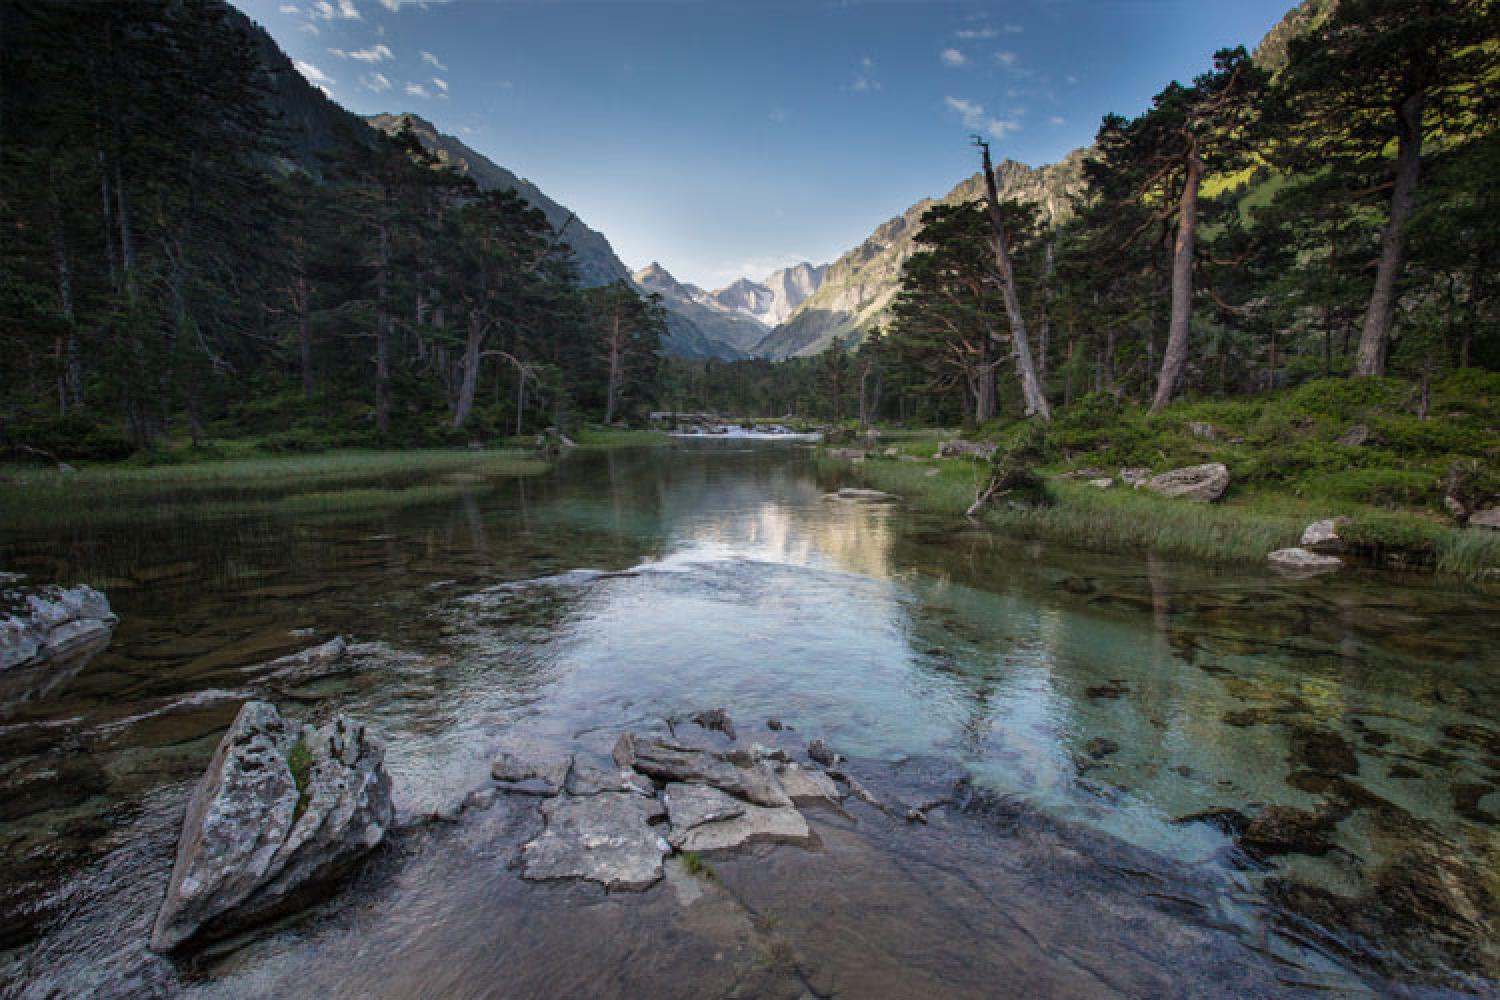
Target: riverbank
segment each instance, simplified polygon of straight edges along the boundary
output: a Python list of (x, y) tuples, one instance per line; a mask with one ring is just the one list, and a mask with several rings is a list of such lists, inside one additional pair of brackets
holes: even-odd
[[(1500, 578), (1500, 531), (1461, 526), (1449, 499), (1457, 492), (1468, 513), (1494, 507), (1500, 484), (1494, 471), (1500, 450), (1500, 379), (1462, 371), (1434, 386), (1428, 406), (1432, 419), (1409, 412), (1409, 387), (1391, 380), (1325, 380), (1245, 402), (1180, 404), (1156, 415), (1110, 402), (1077, 408), (1047, 429), (1047, 462), (1037, 468), (1054, 503), (1042, 508), (992, 504), (982, 519), (1011, 533), (1111, 553), (1151, 552), (1223, 563), (1261, 564), (1272, 550), (1296, 546), (1311, 521), (1343, 517), (1340, 533), (1352, 550), (1378, 564), (1429, 570), (1473, 580)], [(962, 515), (989, 474), (983, 457), (935, 458), (941, 442), (962, 437), (986, 448), (1003, 445), (1020, 425), (1011, 422), (964, 433), (927, 430), (879, 430), (877, 439), (824, 449), (830, 462), (860, 457), (858, 483), (899, 494), (926, 511)], [(1207, 463), (1222, 463), (1230, 472), (1229, 490), (1217, 504), (1196, 504), (1132, 489), (1118, 481), (1119, 469), (1133, 467), (1158, 472)], [(1101, 490), (1092, 480), (1112, 479), (1115, 485)]]

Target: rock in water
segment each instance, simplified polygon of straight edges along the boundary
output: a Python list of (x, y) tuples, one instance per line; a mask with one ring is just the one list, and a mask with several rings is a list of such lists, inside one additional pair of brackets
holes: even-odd
[(168, 952), (196, 938), (223, 934), (294, 907), (307, 891), (344, 873), (354, 861), (379, 844), (394, 820), (390, 778), (384, 767), (384, 745), (360, 725), (340, 716), (320, 730), (283, 719), (269, 702), (247, 702), (222, 740), (189, 803), (168, 888), (151, 935), (151, 949)]
[(1335, 556), (1316, 553), (1307, 549), (1295, 547), (1273, 551), (1267, 555), (1267, 560), (1274, 568), (1292, 573), (1309, 575), (1339, 570), (1343, 565), (1342, 560)]
[(544, 833), (524, 846), (522, 854), (522, 875), (529, 880), (580, 878), (597, 882), (609, 889), (644, 890), (663, 877), (662, 859), (671, 848), (648, 823), (664, 813), (664, 806), (657, 800), (626, 792), (605, 792), (585, 797), (562, 796), (542, 802), (546, 825)]
[(571, 756), (549, 757), (533, 750), (503, 751), (494, 759), (491, 769), (492, 776), (502, 790), (515, 793), (549, 796), (557, 795), (563, 789), (573, 763)]
[(635, 743), (633, 766), (635, 770), (661, 781), (708, 784), (753, 803), (770, 807), (790, 806), (791, 802), (768, 766), (763, 762), (747, 761), (747, 766), (740, 766), (720, 754), (705, 750), (685, 747), (662, 740)]
[(729, 850), (747, 843), (760, 842), (804, 844), (811, 840), (811, 834), (803, 815), (792, 807), (769, 808), (746, 804), (740, 816), (707, 822), (682, 830), (674, 823), (671, 835), (673, 847), (685, 852), (704, 852)]
[[(117, 620), (103, 594), (87, 586), (65, 587), (45, 586), (10, 586), (0, 592), (0, 677), (45, 666), (49, 675), (72, 676), (107, 646)], [(0, 692), (13, 685), (0, 683)], [(22, 683), (22, 689), (37, 686)]]
[(1229, 470), (1222, 463), (1208, 463), (1169, 471), (1153, 477), (1144, 483), (1146, 488), (1163, 496), (1188, 499), (1198, 502), (1213, 502), (1222, 497), (1230, 482)]
[(717, 789), (708, 786), (679, 783), (671, 783), (666, 787), (663, 797), (674, 834), (683, 833), (702, 824), (735, 818), (744, 815), (747, 807), (745, 803)]

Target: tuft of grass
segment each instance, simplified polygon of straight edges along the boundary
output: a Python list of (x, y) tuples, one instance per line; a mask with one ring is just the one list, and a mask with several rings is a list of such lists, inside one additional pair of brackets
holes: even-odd
[(698, 853), (689, 851), (683, 853), (681, 857), (684, 869), (688, 874), (709, 880), (713, 880), (716, 876), (710, 864)]
[(300, 818), (305, 811), (308, 797), (307, 791), (312, 763), (311, 750), (305, 739), (299, 738), (288, 753), (287, 760), (298, 794), (298, 799), (294, 809), (293, 824)]

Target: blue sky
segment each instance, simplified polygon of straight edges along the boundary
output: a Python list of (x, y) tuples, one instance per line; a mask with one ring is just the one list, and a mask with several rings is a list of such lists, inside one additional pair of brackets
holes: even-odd
[(309, 78), (354, 112), (413, 111), (539, 186), (607, 236), (632, 269), (657, 259), (679, 278), (713, 288), (799, 261), (828, 262), (863, 240), (877, 225), (924, 197), (940, 196), (977, 168), (968, 133), (984, 131), (997, 154), (1039, 166), (1091, 141), (1104, 112), (1137, 113), (1166, 82), (1203, 72), (1217, 47), (1255, 43), (1289, 8), (1291, 0), (1055, 0), (972, 2), (897, 0), (813, 0), (745, 2), (710, 0), (232, 0), (269, 31)]

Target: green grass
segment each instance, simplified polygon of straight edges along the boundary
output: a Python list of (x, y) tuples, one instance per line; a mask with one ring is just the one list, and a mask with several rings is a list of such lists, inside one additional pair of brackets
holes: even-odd
[(306, 809), (307, 799), (307, 791), (312, 763), (311, 751), (305, 739), (299, 738), (287, 754), (287, 762), (298, 793), (298, 799), (294, 810), (293, 821), (294, 825)]
[(642, 429), (584, 428), (579, 431), (575, 439), (580, 448), (586, 450), (603, 450), (626, 447), (663, 447), (671, 445), (674, 440), (665, 431)]
[(495, 479), (541, 473), (548, 463), (527, 453), (446, 449), (406, 451), (351, 451), (309, 456), (256, 457), (161, 466), (91, 465), (71, 474), (32, 467), (0, 468), (0, 523), (13, 530), (54, 527), (82, 521), (117, 522), (178, 517), (247, 514), (295, 515), (396, 508), (451, 499), (470, 491), (483, 489)]
[(684, 869), (688, 874), (710, 880), (714, 879), (715, 874), (710, 864), (698, 853), (689, 851), (682, 854), (681, 858)]

